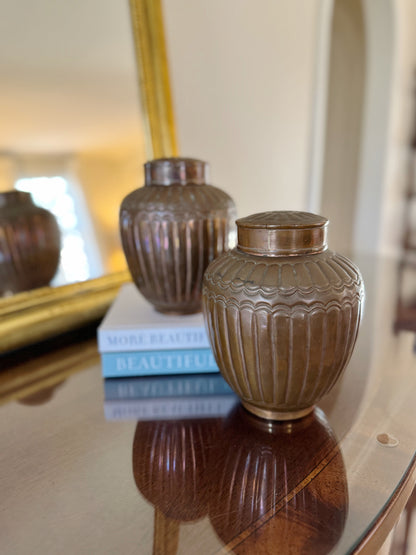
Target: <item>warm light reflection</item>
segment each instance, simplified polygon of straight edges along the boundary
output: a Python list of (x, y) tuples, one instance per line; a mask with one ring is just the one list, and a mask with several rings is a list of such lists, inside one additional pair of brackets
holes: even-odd
[(16, 181), (15, 188), (19, 190), (31, 193), (34, 203), (52, 212), (56, 216), (61, 233), (61, 252), (60, 265), (53, 281), (53, 285), (85, 280), (91, 277), (91, 273), (85, 246), (85, 242), (79, 230), (79, 223), (74, 200), (71, 194), (68, 181), (63, 176), (23, 178)]
[(108, 264), (110, 271), (118, 271), (125, 270), (127, 266), (126, 261), (123, 250), (119, 248), (113, 251), (110, 255)]

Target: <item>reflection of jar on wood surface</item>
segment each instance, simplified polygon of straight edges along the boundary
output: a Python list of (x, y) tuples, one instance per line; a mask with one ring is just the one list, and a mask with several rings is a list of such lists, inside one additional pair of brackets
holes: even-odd
[(235, 211), (234, 201), (224, 192), (208, 183), (208, 164), (198, 160), (182, 158), (156, 159), (145, 164), (145, 186), (130, 193), (122, 202), (120, 212), (120, 229), (123, 247), (129, 268), (135, 283), (146, 299), (154, 305), (157, 310), (168, 313), (192, 313), (200, 310), (203, 273), (210, 262), (229, 248), (234, 225)]
[(215, 443), (219, 428), (219, 420), (212, 418), (203, 418), (194, 420), (175, 420), (143, 421), (137, 423), (133, 446), (133, 474), (137, 486), (144, 496), (167, 516), (182, 521), (190, 521), (200, 519), (208, 513), (209, 480), (208, 467), (208, 455)]
[(303, 416), (312, 410), (315, 403), (332, 388), (350, 358), (358, 332), (364, 297), (364, 289), (359, 271), (348, 259), (327, 249), (326, 236), (327, 220), (323, 217), (301, 212), (265, 212), (237, 220), (238, 236), (238, 247), (213, 261), (205, 273), (203, 294), (204, 310), (213, 351), (222, 374), (241, 399), (245, 407), (257, 415), (267, 418), (284, 420)]
[(60, 232), (55, 218), (51, 212), (35, 205), (32, 200), (30, 193), (16, 191), (0, 192), (0, 295), (27, 290), (48, 285), (54, 276), (58, 267), (60, 255)]
[(304, 418), (290, 423), (267, 422), (249, 414), (239, 405), (224, 421), (216, 442), (210, 452), (211, 462), (209, 466), (211, 488), (209, 517), (214, 529), (223, 542), (227, 545), (225, 551), (241, 553), (316, 554), (323, 555), (329, 553), (339, 540), (344, 530), (348, 509), (348, 490), (345, 465), (337, 441), (322, 412), (318, 410)]

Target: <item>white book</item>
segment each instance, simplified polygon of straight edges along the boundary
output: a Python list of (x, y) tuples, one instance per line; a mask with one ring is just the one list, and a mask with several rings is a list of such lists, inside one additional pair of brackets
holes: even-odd
[(98, 328), (97, 334), (98, 342), (98, 348), (101, 353), (112, 352), (152, 351), (174, 349), (193, 349), (210, 348), (209, 342), (202, 313), (187, 315), (166, 315), (158, 312), (144, 298), (133, 283), (129, 283), (122, 286), (118, 295)]
[(151, 398), (119, 400), (110, 400), (104, 401), (104, 412), (106, 420), (165, 420), (191, 418), (196, 418), (217, 417), (226, 416), (238, 402), (238, 397), (232, 393), (225, 395), (212, 395), (189, 397), (173, 397)]

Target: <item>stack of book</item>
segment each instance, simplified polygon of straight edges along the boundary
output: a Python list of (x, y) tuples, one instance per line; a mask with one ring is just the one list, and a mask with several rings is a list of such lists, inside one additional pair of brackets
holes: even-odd
[(116, 299), (98, 329), (98, 345), (101, 356), (105, 398), (104, 405), (105, 415), (108, 420), (147, 420), (181, 418), (199, 418), (223, 416), (236, 404), (237, 398), (220, 374), (211, 350), (202, 315), (176, 316), (160, 314), (144, 299), (133, 284), (129, 283), (122, 287)]
[(103, 378), (187, 374), (219, 371), (212, 353), (205, 328), (202, 314), (172, 316), (159, 313), (145, 300), (133, 284), (123, 285), (116, 299), (98, 329), (98, 347), (101, 355)]
[(112, 379), (106, 379), (104, 385), (105, 398), (104, 403), (104, 412), (107, 420), (158, 420), (219, 417), (227, 415), (239, 400), (219, 373), (213, 374), (202, 374)]

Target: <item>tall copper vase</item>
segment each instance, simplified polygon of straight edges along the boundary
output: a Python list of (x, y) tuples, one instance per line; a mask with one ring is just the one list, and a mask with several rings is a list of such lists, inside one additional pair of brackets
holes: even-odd
[(39, 207), (34, 204), (29, 193), (17, 191), (0, 192), (0, 295), (18, 292), (48, 285), (54, 276), (58, 267), (60, 255), (60, 232), (55, 217), (47, 210)]
[(237, 220), (238, 247), (212, 261), (205, 274), (203, 293), (204, 311), (210, 339), (217, 363), (223, 375), (248, 410), (261, 417), (282, 420), (302, 417), (310, 412), (318, 400), (333, 387), (350, 358), (358, 332), (364, 297), (363, 283), (358, 269), (345, 257), (328, 250), (326, 240), (327, 220), (323, 217), (301, 212), (265, 212)]
[(120, 230), (123, 248), (129, 268), (135, 283), (143, 295), (159, 311), (169, 313), (192, 313), (201, 310), (201, 298), (203, 273), (210, 262), (229, 248), (234, 225), (235, 207), (231, 198), (224, 192), (208, 183), (208, 164), (198, 160), (182, 158), (157, 159), (145, 164), (145, 186), (130, 193), (122, 202), (120, 212)]

